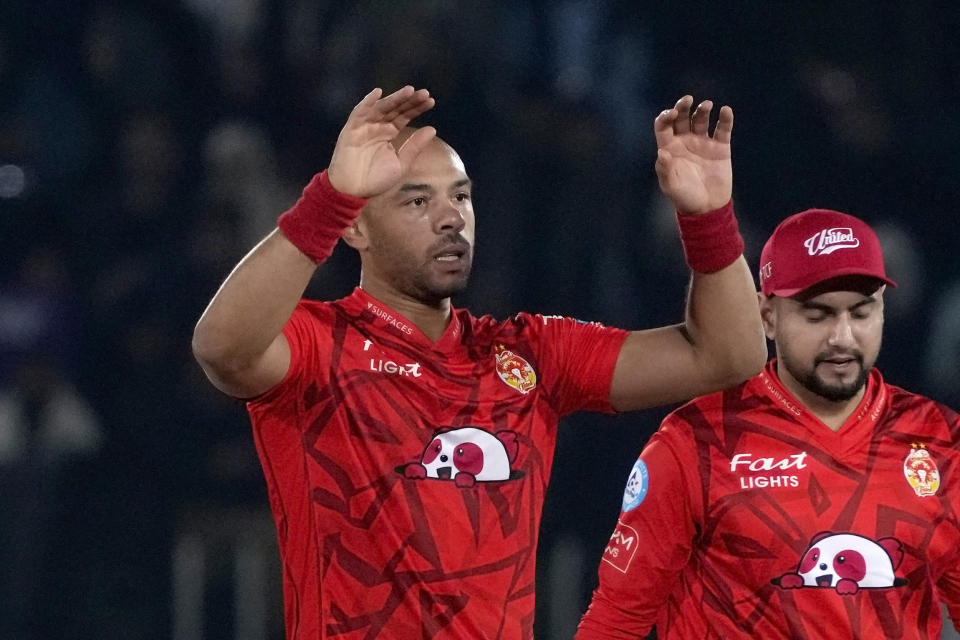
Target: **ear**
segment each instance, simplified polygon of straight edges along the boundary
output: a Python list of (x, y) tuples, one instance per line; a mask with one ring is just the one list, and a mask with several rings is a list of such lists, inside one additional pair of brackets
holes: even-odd
[(766, 337), (770, 340), (774, 340), (776, 331), (776, 315), (774, 307), (774, 300), (761, 293), (758, 293), (761, 317), (762, 322)]
[(354, 222), (344, 233), (342, 237), (346, 244), (359, 252), (365, 250), (369, 245), (369, 236), (367, 226), (363, 218), (363, 213)]

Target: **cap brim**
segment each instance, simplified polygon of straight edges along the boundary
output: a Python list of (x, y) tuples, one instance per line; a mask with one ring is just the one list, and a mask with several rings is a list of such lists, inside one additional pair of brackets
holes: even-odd
[(873, 272), (868, 270), (851, 268), (832, 271), (828, 274), (816, 277), (814, 281), (810, 282), (805, 282), (802, 286), (793, 288), (780, 288), (773, 290), (766, 294), (781, 297), (793, 297), (826, 281), (836, 278), (847, 276), (865, 276), (892, 287), (898, 286), (894, 281), (884, 276), (880, 276)]

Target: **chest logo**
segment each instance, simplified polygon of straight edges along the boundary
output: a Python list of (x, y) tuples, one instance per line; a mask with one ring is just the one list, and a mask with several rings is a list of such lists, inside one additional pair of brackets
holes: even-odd
[(527, 394), (535, 388), (537, 383), (536, 373), (531, 366), (525, 359), (500, 345), (494, 355), (496, 364), (496, 370), (499, 377), (504, 383), (523, 394)]
[(438, 431), (420, 455), (419, 461), (410, 463), (399, 469), (407, 479), (431, 479), (453, 481), (456, 486), (462, 488), (472, 487), (478, 482), (489, 482), (504, 481), (522, 476), (522, 472), (511, 470), (511, 463), (516, 461), (519, 448), (518, 438), (515, 432), (507, 430), (492, 433), (472, 426)]
[(908, 482), (918, 496), (925, 497), (935, 495), (940, 485), (940, 474), (937, 465), (923, 444), (913, 444), (909, 453), (904, 460), (903, 467), (904, 474)]
[(904, 556), (902, 544), (897, 538), (888, 537), (875, 540), (852, 533), (835, 533), (827, 531), (815, 534), (795, 570), (770, 581), (783, 589), (812, 588), (826, 588), (835, 590), (838, 595), (852, 595), (863, 589), (871, 589), (897, 587), (906, 584), (906, 580), (895, 576), (895, 571), (902, 561)]

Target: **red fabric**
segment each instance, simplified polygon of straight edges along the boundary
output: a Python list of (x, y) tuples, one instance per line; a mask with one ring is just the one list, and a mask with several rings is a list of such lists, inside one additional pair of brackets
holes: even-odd
[(880, 242), (871, 228), (863, 221), (853, 216), (832, 210), (812, 209), (791, 216), (779, 224), (763, 248), (761, 256), (759, 276), (762, 292), (768, 296), (789, 297), (825, 280), (842, 275), (861, 275), (874, 277), (892, 286), (897, 285), (886, 276)]
[(684, 214), (676, 213), (686, 260), (692, 270), (701, 273), (712, 273), (720, 270), (731, 264), (743, 254), (744, 244), (733, 209), (732, 200), (719, 209), (701, 214)]
[[(638, 502), (636, 489), (625, 492), (625, 507), (599, 565), (600, 582), (576, 639), (642, 638), (655, 623), (660, 640), (894, 638), (938, 638), (943, 602), (955, 620), (960, 612), (960, 479), (959, 416), (942, 405), (885, 383), (875, 369), (860, 407), (836, 433), (808, 413), (778, 381), (773, 364), (743, 385), (693, 401), (669, 415), (639, 457), (647, 467), (647, 490)], [(926, 467), (927, 486), (905, 469)], [(816, 586), (815, 578), (830, 575), (849, 579)], [(831, 544), (839, 539), (848, 552), (841, 561)], [(931, 488), (934, 468), (940, 481), (932, 495), (920, 495)], [(810, 568), (809, 586), (800, 574)]]
[[(610, 411), (609, 396), (614, 364), (627, 332), (568, 319), (522, 314), (503, 322), (457, 310), (445, 334), (434, 344), (399, 314), (358, 289), (350, 296), (336, 303), (301, 302), (285, 329), (293, 361), (284, 381), (248, 406), (277, 527), (283, 565), (286, 624), (288, 640), (379, 638), (403, 640), (418, 638), (519, 640), (533, 638), (536, 545), (545, 489), (549, 480), (559, 418), (578, 409)], [(459, 436), (468, 460), (456, 467), (457, 448), (444, 450), (446, 441)], [(443, 466), (441, 456), (449, 454), (454, 460)]]
[(330, 184), (326, 169), (315, 176), (303, 190), (301, 198), (287, 211), (278, 218), (278, 226), (286, 238), (305, 254), (319, 264), (323, 262), (331, 255), (338, 240), (359, 214), (367, 200), (339, 192)]

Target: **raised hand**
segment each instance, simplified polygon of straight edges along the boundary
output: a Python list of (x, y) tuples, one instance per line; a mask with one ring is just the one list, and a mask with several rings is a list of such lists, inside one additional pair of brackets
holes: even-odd
[(406, 168), (436, 134), (434, 127), (424, 127), (416, 131), (397, 149), (390, 143), (413, 119), (432, 108), (435, 102), (426, 89), (415, 90), (408, 85), (383, 98), (379, 87), (370, 92), (355, 106), (341, 131), (328, 168), (330, 183), (337, 190), (350, 195), (367, 198), (383, 193), (396, 183)]
[(710, 115), (713, 105), (711, 100), (703, 100), (692, 114), (693, 96), (687, 95), (679, 99), (674, 107), (659, 113), (654, 125), (658, 154), (655, 166), (661, 190), (670, 198), (680, 213), (702, 213), (722, 207), (730, 200), (732, 193), (732, 169), (730, 145), (733, 122), (733, 110), (728, 106), (722, 106), (713, 134), (709, 133)]

